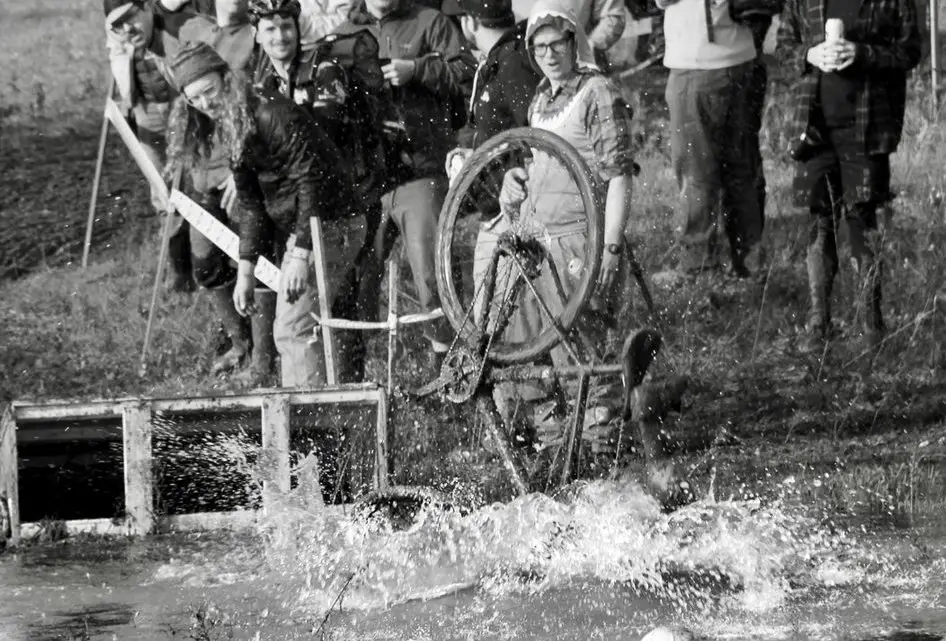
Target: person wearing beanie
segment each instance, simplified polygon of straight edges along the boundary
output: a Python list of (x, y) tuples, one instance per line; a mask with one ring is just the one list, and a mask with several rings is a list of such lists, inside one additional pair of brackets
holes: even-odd
[[(327, 383), (320, 346), (310, 344), (315, 326), (314, 275), (310, 218), (319, 217), (323, 228), (323, 254), (327, 267), (328, 299), (335, 301), (338, 285), (365, 242), (365, 218), (354, 195), (351, 173), (345, 158), (310, 114), (280, 94), (263, 90), (258, 93), (206, 43), (187, 43), (167, 66), (189, 115), (183, 128), (174, 128), (168, 145), (171, 169), (192, 166), (205, 151), (195, 133), (212, 127), (215, 143), (225, 149), (232, 169), (240, 214), (240, 257), (233, 297), (236, 310), (244, 316), (256, 311), (254, 268), (268, 236), (263, 232), (268, 225), (287, 236), (276, 303), (274, 337), (281, 364), (281, 384), (285, 387), (312, 387)], [(349, 359), (341, 352), (337, 360), (343, 367)]]
[[(230, 340), (230, 348), (215, 358), (210, 370), (214, 374), (233, 373), (229, 382), (240, 387), (258, 387), (268, 382), (276, 370), (276, 352), (272, 332), (275, 309), (275, 293), (260, 287), (258, 298), (258, 312), (252, 315), (248, 329), (246, 322), (235, 310), (232, 295), (236, 277), (236, 269), (224, 252), (197, 230), (182, 222), (176, 234), (188, 237), (194, 278), (198, 285), (208, 290), (217, 313)], [(254, 31), (249, 19), (246, 0), (216, 0), (214, 17), (195, 16), (181, 27), (179, 36), (182, 42), (204, 42), (211, 46), (226, 64), (226, 68), (244, 76), (251, 73), (255, 59), (255, 44)], [(210, 153), (188, 170), (193, 200), (222, 222), (236, 228), (238, 221), (235, 187), (226, 150), (208, 133), (203, 141)], [(185, 103), (178, 102), (170, 117), (171, 127), (184, 127), (189, 114)], [(275, 260), (276, 245), (269, 242), (267, 257)]]

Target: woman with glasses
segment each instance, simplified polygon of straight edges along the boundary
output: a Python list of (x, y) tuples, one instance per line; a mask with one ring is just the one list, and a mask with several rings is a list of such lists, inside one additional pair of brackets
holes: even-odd
[[(328, 298), (331, 303), (348, 269), (365, 243), (365, 221), (353, 196), (352, 175), (344, 156), (308, 112), (278, 93), (254, 93), (241, 74), (233, 71), (208, 44), (188, 42), (170, 62), (169, 69), (186, 104), (187, 118), (170, 132), (169, 151), (170, 167), (191, 167), (210, 154), (210, 142), (227, 150), (232, 170), (240, 215), (240, 258), (232, 301), (241, 315), (255, 313), (255, 263), (265, 248), (267, 226), (287, 238), (283, 255), (273, 334), (280, 358), (282, 387), (311, 387), (327, 383), (320, 349), (310, 343), (315, 325), (314, 279), (310, 219), (317, 216), (323, 223), (323, 253), (327, 268)], [(338, 353), (337, 361), (343, 366), (349, 359)]]
[[(557, 134), (577, 150), (590, 170), (592, 184), (604, 213), (603, 255), (594, 296), (576, 324), (592, 359), (600, 363), (606, 349), (607, 329), (615, 325), (614, 294), (621, 291), (626, 271), (621, 269), (625, 248), (624, 231), (631, 202), (632, 180), (638, 169), (633, 159), (631, 127), (632, 112), (617, 87), (596, 68), (593, 53), (587, 38), (567, 0), (541, 0), (533, 7), (527, 26), (526, 37), (531, 59), (542, 75), (529, 111), (529, 126)], [(589, 266), (586, 261), (588, 234), (587, 216), (576, 180), (559, 160), (536, 150), (524, 166), (511, 169), (505, 175), (499, 200), (506, 219), (505, 226), (533, 236), (542, 244), (547, 264), (533, 281), (528, 295), (520, 295), (503, 339), (526, 342), (546, 329), (548, 312), (555, 316), (577, 287)], [(557, 418), (543, 416), (552, 405), (539, 409), (539, 437), (550, 441), (560, 436), (562, 411)], [(588, 411), (602, 425), (598, 435), (607, 438), (612, 409), (608, 401), (600, 397)], [(561, 344), (550, 352), (553, 363), (559, 367), (573, 364)], [(550, 309), (545, 311), (537, 299), (541, 299)], [(521, 396), (528, 389), (520, 386), (517, 391)]]

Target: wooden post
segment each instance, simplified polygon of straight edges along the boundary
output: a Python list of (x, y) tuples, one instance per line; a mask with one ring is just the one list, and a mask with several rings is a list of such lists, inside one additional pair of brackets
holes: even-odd
[(262, 445), (266, 468), (263, 484), (263, 508), (265, 512), (272, 509), (278, 496), (287, 496), (291, 488), (291, 478), (289, 454), (290, 444), (289, 426), (290, 422), (290, 404), (289, 397), (284, 395), (263, 398), (261, 406), (262, 434)]
[(579, 385), (571, 422), (565, 434), (565, 453), (560, 483), (560, 487), (564, 487), (571, 482), (572, 475), (577, 472), (579, 460), (583, 425), (590, 384), (590, 375), (582, 374), (579, 379)]
[[(331, 319), (331, 309), (329, 304), (326, 273), (327, 269), (324, 253), (323, 237), (321, 223), (317, 216), (310, 218), (315, 275), (320, 316), (322, 320)], [(337, 352), (334, 342), (333, 330), (324, 321), (321, 325), (322, 339), (325, 359), (326, 381), (329, 385), (336, 385), (338, 381), (338, 371), (335, 356)]]
[(15, 417), (12, 408), (8, 405), (0, 417), (0, 499), (4, 504), (0, 509), (0, 514), (7, 512), (9, 532), (0, 529), (0, 542), (4, 541), (9, 533), (8, 546), (14, 547), (18, 544), (20, 536), (18, 480), (18, 462)]
[(931, 78), (932, 110), (931, 119), (935, 122), (937, 118), (939, 108), (938, 91), (939, 66), (938, 27), (938, 4), (937, 0), (930, 0), (929, 10), (930, 36), (931, 52), (930, 50), (931, 62)]
[[(168, 201), (161, 233), (161, 242), (149, 309), (138, 370), (139, 377), (144, 377), (147, 367), (147, 357), (149, 349), (156, 307), (160, 294), (164, 273), (165, 265), (169, 251), (170, 233), (175, 213), (174, 206)], [(175, 190), (179, 187), (183, 171), (178, 170), (174, 177), (173, 186)]]
[(127, 405), (122, 408), (124, 464), (124, 480), (126, 527), (131, 535), (145, 535), (151, 532), (154, 524), (152, 457), (152, 415), (150, 403), (140, 403)]
[(397, 345), (398, 323), (398, 287), (400, 254), (391, 258), (388, 263), (389, 278), (388, 283), (388, 320), (389, 326), (387, 364), (387, 395), (393, 395), (394, 385), (394, 362)]
[(378, 392), (376, 423), (376, 450), (374, 484), (374, 490), (379, 491), (388, 489), (390, 485), (390, 477), (392, 469), (391, 461), (390, 436), (388, 420), (388, 397), (384, 389), (379, 387)]
[[(96, 207), (107, 139), (109, 120), (107, 115), (103, 113), (102, 123), (93, 180), (92, 191), (90, 199), (81, 265), (84, 270), (87, 266), (90, 252)], [(114, 88), (114, 76), (110, 74), (106, 100), (106, 106), (111, 99)]]

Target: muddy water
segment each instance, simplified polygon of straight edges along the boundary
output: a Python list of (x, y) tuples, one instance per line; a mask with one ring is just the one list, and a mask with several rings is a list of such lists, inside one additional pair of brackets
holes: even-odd
[(38, 546), (0, 557), (0, 639), (11, 641), (49, 639), (314, 639), (417, 639), (637, 639), (657, 624), (680, 624), (713, 639), (889, 639), (931, 641), (946, 636), (946, 546), (943, 539), (914, 533), (872, 531), (868, 526), (834, 526), (783, 506), (749, 501), (703, 502), (666, 516), (632, 483), (593, 483), (582, 488), (567, 504), (537, 495), (464, 514), (429, 512), (408, 530), (394, 532), (382, 521), (304, 508), (291, 497), (251, 532), (160, 536), (147, 541), (75, 542)]

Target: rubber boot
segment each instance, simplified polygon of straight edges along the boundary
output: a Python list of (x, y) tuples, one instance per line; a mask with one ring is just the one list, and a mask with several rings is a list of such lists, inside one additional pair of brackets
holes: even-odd
[(242, 366), (250, 354), (250, 338), (245, 321), (238, 313), (235, 308), (232, 299), (233, 286), (229, 285), (209, 290), (214, 308), (224, 328), (231, 340), (231, 346), (229, 350), (215, 359), (211, 369), (212, 374), (217, 375), (234, 370)]
[(807, 332), (801, 345), (802, 351), (809, 352), (822, 351), (830, 336), (831, 322), (830, 298), (833, 284), (833, 275), (829, 273), (824, 254), (824, 241), (820, 238), (813, 243), (809, 244), (806, 258), (811, 306), (805, 328)]
[(168, 240), (168, 273), (165, 283), (166, 290), (173, 293), (189, 293), (196, 290), (196, 285), (192, 273), (192, 265), (190, 245), (187, 225), (185, 222)]
[(275, 379), (276, 371), (276, 359), (277, 353), (273, 338), (273, 324), (275, 316), (277, 293), (268, 289), (257, 289), (255, 293), (255, 300), (258, 312), (251, 317), (252, 349), (250, 366), (234, 375), (232, 379), (235, 384), (247, 388), (268, 387)]
[(660, 383), (645, 383), (633, 389), (632, 409), (630, 422), (635, 423), (638, 441), (644, 454), (647, 490), (658, 500), (664, 510), (671, 511), (696, 500), (693, 491), (673, 457), (669, 455), (665, 447), (665, 418), (670, 411), (679, 411), (683, 395), (688, 387), (688, 380), (679, 377)]
[(864, 350), (875, 351), (880, 348), (886, 334), (886, 326), (883, 319), (882, 308), (882, 283), (883, 267), (880, 259), (875, 256), (864, 261), (861, 280), (864, 299), (865, 316), (864, 321)]

